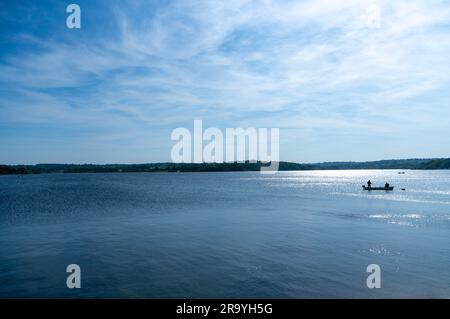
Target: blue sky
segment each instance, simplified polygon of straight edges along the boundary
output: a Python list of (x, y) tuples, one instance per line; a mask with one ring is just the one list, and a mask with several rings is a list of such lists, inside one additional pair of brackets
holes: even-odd
[[(170, 140), (171, 131), (178, 127), (192, 128), (194, 119), (202, 119), (204, 127), (280, 127), (280, 159), (301, 162), (450, 156), (450, 1), (358, 1), (352, 0), (328, 1), (73, 1), (81, 6), (82, 28), (78, 30), (66, 28), (66, 7), (71, 1), (0, 1), (0, 163), (132, 163), (169, 161), (171, 149), (175, 142)], [(374, 7), (379, 11), (376, 25), (370, 24)]]

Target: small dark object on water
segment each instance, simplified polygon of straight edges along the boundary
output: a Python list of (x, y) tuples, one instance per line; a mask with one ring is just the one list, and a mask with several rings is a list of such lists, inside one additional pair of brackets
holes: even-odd
[(394, 189), (394, 187), (393, 186), (385, 187), (368, 187), (364, 185), (362, 185), (363, 189), (368, 191), (377, 190), (393, 191)]
[(395, 188), (392, 186), (390, 186), (390, 185), (387, 181), (384, 186), (385, 187), (372, 187), (372, 183), (370, 180), (367, 182), (367, 186), (363, 185), (362, 186), (364, 190), (370, 191), (375, 190), (380, 190), (391, 191)]
[(400, 190), (404, 191), (407, 189), (403, 188)]

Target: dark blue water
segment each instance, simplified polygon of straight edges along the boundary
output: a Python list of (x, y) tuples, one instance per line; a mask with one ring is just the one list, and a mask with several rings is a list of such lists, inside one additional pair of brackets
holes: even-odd
[[(425, 297), (450, 298), (450, 171), (407, 171), (403, 176), (394, 171), (366, 171), (281, 172), (275, 175), (261, 175), (257, 173), (210, 173), (62, 174), (27, 176), (0, 176), (0, 297), (137, 297), (141, 298), (202, 297), (308, 298), (325, 297)], [(368, 289), (366, 285), (366, 266), (375, 263), (382, 268), (382, 289)], [(80, 265), (82, 274), (82, 289), (66, 288), (66, 266), (74, 263)], [(363, 192), (360, 185), (369, 178), (381, 186), (386, 180), (398, 188), (393, 192)]]

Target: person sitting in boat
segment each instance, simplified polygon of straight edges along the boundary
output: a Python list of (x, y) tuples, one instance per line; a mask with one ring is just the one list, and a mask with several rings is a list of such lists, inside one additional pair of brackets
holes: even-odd
[(390, 186), (390, 185), (387, 181), (385, 184), (385, 188), (389, 188)]
[(367, 182), (368, 188), (370, 188), (372, 184), (372, 182), (370, 180)]

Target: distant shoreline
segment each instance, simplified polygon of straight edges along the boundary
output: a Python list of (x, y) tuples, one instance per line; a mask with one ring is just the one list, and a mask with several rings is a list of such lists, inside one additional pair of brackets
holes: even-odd
[[(220, 172), (251, 171), (260, 171), (262, 166), (266, 166), (270, 163), (255, 162), (231, 163), (168, 163), (126, 164), (47, 164), (25, 165), (0, 165), (0, 175), (46, 174), (47, 173), (109, 173), (132, 172)], [(326, 162), (320, 163), (304, 164), (289, 162), (279, 162), (279, 171), (302, 171), (317, 170), (382, 169), (396, 169), (400, 170), (407, 169), (425, 170), (440, 169), (450, 169), (450, 158), (441, 158), (439, 159), (408, 159), (386, 160), (362, 162)]]

